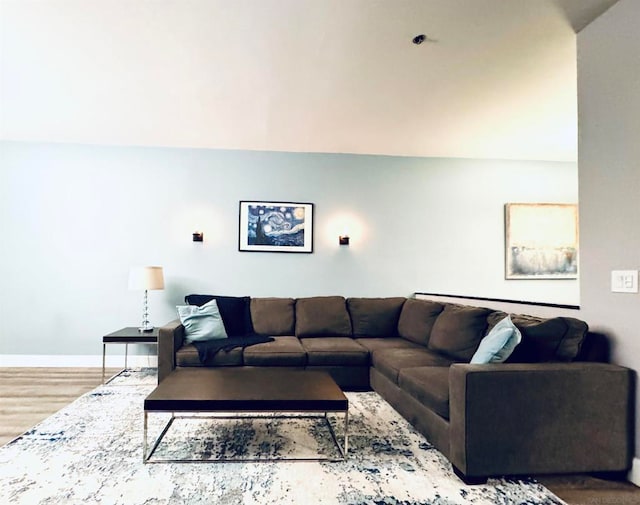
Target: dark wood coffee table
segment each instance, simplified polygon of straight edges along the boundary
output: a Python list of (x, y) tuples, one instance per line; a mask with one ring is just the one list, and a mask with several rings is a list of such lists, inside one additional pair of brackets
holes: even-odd
[[(144, 401), (144, 420), (143, 461), (152, 463), (167, 462), (238, 461), (238, 459), (219, 459), (215, 460), (189, 459), (172, 460), (168, 459), (150, 459), (176, 418), (189, 416), (176, 416), (176, 413), (233, 413), (233, 417), (257, 417), (241, 415), (244, 413), (269, 413), (279, 417), (297, 417), (292, 413), (322, 415), (325, 419), (334, 442), (340, 454), (340, 459), (328, 457), (279, 459), (275, 461), (346, 460), (348, 448), (348, 400), (329, 374), (324, 372), (270, 368), (224, 369), (195, 368), (174, 371), (160, 383), (157, 387)], [(157, 412), (171, 413), (171, 417), (150, 449), (148, 441), (148, 415)], [(340, 445), (327, 413), (340, 413), (344, 415), (344, 443)], [(258, 459), (242, 458), (241, 461), (268, 461), (263, 458)]]

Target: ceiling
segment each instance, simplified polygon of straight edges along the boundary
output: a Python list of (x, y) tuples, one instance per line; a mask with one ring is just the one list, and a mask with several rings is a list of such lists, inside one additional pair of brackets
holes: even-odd
[[(577, 151), (576, 33), (608, 8), (617, 0), (115, 0), (89, 3), (85, 0), (50, 0), (43, 2), (0, 0), (0, 135), (1, 139), (103, 144), (450, 157), (576, 161)], [(413, 45), (412, 38), (421, 33), (428, 35), (425, 43)]]

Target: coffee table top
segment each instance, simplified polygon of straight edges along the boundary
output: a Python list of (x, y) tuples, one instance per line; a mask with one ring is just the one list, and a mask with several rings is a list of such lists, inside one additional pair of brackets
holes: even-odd
[(327, 372), (300, 370), (285, 370), (273, 368), (215, 368), (175, 369), (144, 401), (144, 411), (227, 412), (256, 412), (260, 411), (277, 412), (299, 412), (348, 411), (348, 399)]

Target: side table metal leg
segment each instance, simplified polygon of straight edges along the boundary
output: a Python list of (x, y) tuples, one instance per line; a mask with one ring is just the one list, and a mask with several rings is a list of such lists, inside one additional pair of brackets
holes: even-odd
[(107, 344), (103, 343), (103, 347), (102, 364), (102, 381), (103, 385), (105, 381), (105, 359), (106, 349), (106, 345)]
[(127, 366), (128, 360), (128, 343), (125, 343), (125, 370), (129, 369), (128, 368), (128, 364)]

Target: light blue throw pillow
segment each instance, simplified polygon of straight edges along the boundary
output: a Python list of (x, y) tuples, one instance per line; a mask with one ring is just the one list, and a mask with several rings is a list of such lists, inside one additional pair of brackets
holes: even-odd
[(511, 355), (516, 346), (520, 343), (522, 338), (521, 333), (511, 320), (509, 315), (494, 326), (490, 332), (483, 338), (477, 350), (469, 363), (474, 364), (502, 363)]
[(177, 306), (177, 311), (180, 319), (185, 328), (185, 338), (188, 343), (196, 341), (202, 341), (227, 338), (227, 334), (217, 305), (216, 300), (212, 300), (201, 306), (190, 305), (184, 306)]

